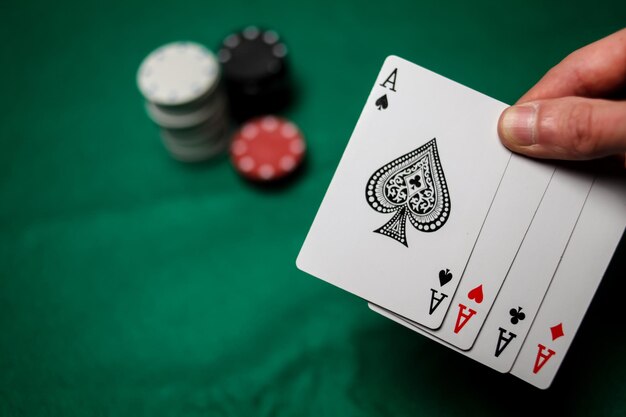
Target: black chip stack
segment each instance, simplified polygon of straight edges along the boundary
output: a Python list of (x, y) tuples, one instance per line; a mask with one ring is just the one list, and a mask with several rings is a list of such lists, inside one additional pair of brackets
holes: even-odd
[(227, 91), (231, 108), (231, 113), (236, 120), (243, 121), (257, 115), (278, 113), (285, 109), (291, 102), (293, 94), (291, 86), (287, 61), (287, 49), (276, 32), (269, 30), (264, 30), (251, 26), (241, 31), (227, 36), (222, 43), (218, 53), (218, 59), (222, 65), (224, 81)]

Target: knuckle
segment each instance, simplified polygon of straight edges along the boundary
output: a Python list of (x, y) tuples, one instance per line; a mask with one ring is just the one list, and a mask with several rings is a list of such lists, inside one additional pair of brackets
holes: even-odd
[(593, 119), (593, 107), (590, 103), (584, 102), (579, 102), (572, 106), (565, 116), (565, 132), (567, 137), (570, 141), (571, 150), (578, 155), (590, 155), (594, 153), (596, 148), (596, 144), (594, 132)]

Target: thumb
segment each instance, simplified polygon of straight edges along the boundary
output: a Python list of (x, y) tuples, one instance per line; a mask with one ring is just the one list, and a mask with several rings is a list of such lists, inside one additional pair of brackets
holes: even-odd
[(505, 110), (500, 117), (498, 125), (498, 132), (503, 144), (513, 151), (534, 157), (556, 159), (589, 159), (626, 152), (626, 102), (622, 102), (574, 97), (565, 97), (556, 99), (538, 100), (515, 105)]

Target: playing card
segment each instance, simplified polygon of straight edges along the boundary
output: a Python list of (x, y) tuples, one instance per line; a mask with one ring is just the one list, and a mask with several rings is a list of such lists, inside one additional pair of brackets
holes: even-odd
[[(397, 315), (391, 318), (412, 329), (442, 342), (437, 333), (458, 334), (468, 329), (477, 333), (480, 329), (479, 323), (484, 325), (471, 351), (464, 352), (457, 347), (454, 349), (500, 372), (508, 372), (511, 368), (544, 294), (558, 266), (559, 261), (587, 197), (592, 183), (593, 176), (587, 172), (579, 172), (560, 167), (556, 171), (539, 206), (505, 281), (493, 305), (491, 312), (487, 310), (477, 310), (481, 300), (476, 293), (481, 286), (472, 288), (466, 293), (459, 292), (459, 303), (451, 310), (440, 332), (431, 332)], [(394, 313), (375, 310), (388, 317)], [(481, 315), (489, 315), (479, 321), (472, 321)]]
[(511, 372), (514, 375), (542, 389), (549, 388), (564, 358), (604, 274), (626, 226), (626, 177), (620, 176), (599, 178), (594, 184), (551, 285), (548, 290)]
[(495, 355), (492, 360), (500, 362), (498, 370), (506, 373), (511, 367), (521, 340), (527, 331), (541, 300), (551, 281), (588, 194), (593, 178), (589, 173), (572, 171), (561, 166), (556, 171), (552, 179), (507, 275), (506, 280), (490, 310), (481, 306), (480, 299), (472, 298), (472, 291), (483, 288), (481, 283), (475, 287), (469, 286), (458, 292), (458, 301), (450, 311), (448, 324), (445, 328), (453, 344), (464, 350), (471, 348), (480, 330), (482, 341), (478, 348), (491, 350), (492, 341), (498, 341)]
[(511, 155), (500, 143), (496, 133), (497, 120), (506, 105), (395, 56), (386, 59), (297, 259), (297, 265), (302, 270), (430, 328), (439, 328), (445, 314), (444, 301), (452, 296), (462, 275)]
[[(440, 301), (453, 306), (439, 329), (429, 331), (435, 336), (453, 345), (465, 350), (471, 347), (498, 292), (507, 275), (548, 186), (555, 170), (554, 166), (513, 154), (504, 176), (457, 290), (453, 297)], [(578, 199), (565, 208), (570, 211), (581, 210), (583, 199)], [(559, 181), (560, 175), (555, 180)]]

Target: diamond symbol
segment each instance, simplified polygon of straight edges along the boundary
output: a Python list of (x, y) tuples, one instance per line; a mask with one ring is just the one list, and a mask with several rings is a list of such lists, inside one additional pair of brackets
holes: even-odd
[(562, 328), (562, 323), (559, 323), (559, 324), (552, 327), (550, 329), (553, 341), (562, 336), (564, 336), (563, 327)]

